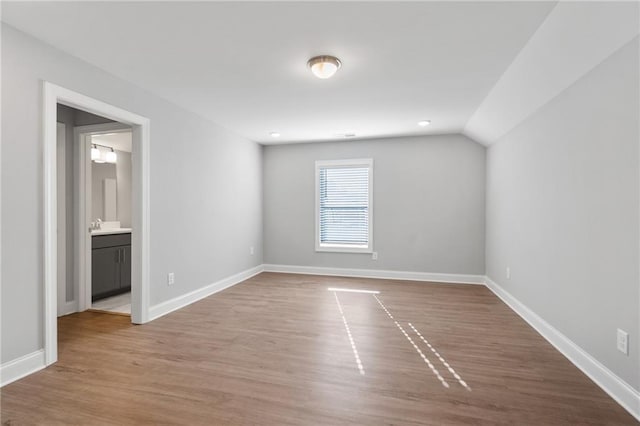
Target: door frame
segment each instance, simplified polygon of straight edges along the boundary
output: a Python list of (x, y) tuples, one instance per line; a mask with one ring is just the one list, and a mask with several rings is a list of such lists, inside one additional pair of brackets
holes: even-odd
[(150, 192), (150, 119), (43, 80), (43, 114), (42, 131), (43, 149), (43, 219), (44, 301), (43, 311), (45, 364), (49, 365), (57, 361), (57, 190), (56, 152), (57, 148), (57, 103), (62, 104), (108, 118), (130, 126), (132, 130), (132, 227), (132, 283), (131, 318), (133, 323), (141, 324), (149, 321), (149, 302), (150, 270), (149, 257), (150, 239)]
[[(66, 297), (68, 278), (73, 278), (67, 276), (66, 264), (67, 256), (66, 250), (67, 246), (66, 242), (66, 238), (59, 236), (66, 236), (67, 231), (66, 222), (67, 211), (65, 202), (57, 203), (57, 236), (58, 234), (57, 247), (58, 251), (57, 256), (57, 314), (58, 316), (77, 311), (77, 306), (74, 295), (74, 300), (67, 302)], [(67, 151), (66, 140), (66, 124), (57, 121), (57, 163), (56, 167), (62, 165), (63, 169), (57, 171), (57, 197), (66, 197), (67, 192), (66, 187), (66, 167), (67, 163), (66, 158)]]
[[(132, 132), (132, 128), (120, 122), (100, 124), (74, 127), (74, 142), (75, 174), (76, 178), (74, 184), (74, 235), (75, 249), (74, 278), (75, 299), (78, 303), (77, 311), (83, 311), (91, 308), (92, 304), (91, 297), (92, 292), (91, 283), (92, 272), (91, 255), (91, 235), (89, 231), (91, 219), (92, 179), (91, 159), (89, 146), (91, 136), (108, 133)], [(132, 236), (137, 231), (133, 228)]]

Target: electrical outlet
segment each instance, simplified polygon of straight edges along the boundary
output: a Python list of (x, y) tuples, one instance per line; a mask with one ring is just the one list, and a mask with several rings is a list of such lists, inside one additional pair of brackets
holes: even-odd
[(619, 329), (617, 329), (617, 348), (618, 350), (626, 355), (628, 355), (628, 333), (623, 330)]
[(510, 267), (506, 267), (506, 278), (509, 279), (510, 279), (511, 276)]
[(378, 253), (376, 252), (372, 252), (372, 260), (377, 260), (378, 258)]
[(249, 250), (250, 254), (250, 255), (254, 255), (254, 248), (252, 245)]
[(171, 273), (168, 273), (167, 278), (167, 284), (170, 286), (174, 284), (175, 282), (175, 275), (172, 271)]

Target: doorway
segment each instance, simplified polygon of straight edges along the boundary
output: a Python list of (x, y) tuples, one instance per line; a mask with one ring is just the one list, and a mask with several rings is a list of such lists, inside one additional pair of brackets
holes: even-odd
[[(65, 200), (58, 200), (57, 190), (58, 182), (57, 158), (58, 148), (57, 140), (59, 129), (57, 121), (57, 105), (61, 104), (124, 124), (130, 128), (132, 145), (131, 160), (132, 165), (131, 184), (131, 227), (136, 231), (131, 234), (130, 262), (132, 282), (131, 291), (131, 321), (139, 325), (148, 321), (149, 301), (149, 135), (150, 121), (146, 118), (48, 82), (44, 82), (43, 144), (44, 208), (44, 310), (44, 345), (46, 366), (57, 361), (58, 261), (58, 203)], [(90, 235), (88, 226), (76, 235), (84, 238), (73, 238), (78, 243), (74, 251), (86, 251), (88, 243), (86, 236)], [(78, 145), (80, 159), (91, 153), (84, 144)], [(80, 271), (74, 272), (78, 279), (87, 273), (82, 262), (78, 262)], [(81, 175), (87, 172), (85, 162), (77, 162), (78, 174)], [(88, 299), (86, 294), (78, 295), (78, 310), (81, 301)], [(87, 212), (85, 208), (77, 217), (86, 217)], [(78, 205), (80, 209), (84, 200), (79, 200)], [(78, 292), (83, 288), (79, 285)]]
[(131, 316), (132, 262), (132, 236), (137, 232), (132, 227), (132, 151), (133, 135), (130, 127), (120, 123), (111, 123), (77, 127), (74, 130), (76, 143), (83, 146), (79, 151), (79, 160), (84, 171), (80, 174), (76, 188), (76, 198), (84, 204), (78, 205), (76, 211), (82, 214), (78, 219), (77, 234), (82, 241), (75, 242), (80, 247), (78, 260), (82, 266), (77, 269), (79, 278), (79, 310), (83, 311), (88, 309)]

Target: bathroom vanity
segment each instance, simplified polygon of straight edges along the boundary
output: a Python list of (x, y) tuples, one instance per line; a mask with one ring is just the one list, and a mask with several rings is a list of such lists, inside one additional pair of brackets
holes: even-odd
[(92, 290), (92, 301), (131, 291), (131, 229), (123, 228), (92, 231), (92, 268), (91, 272), (92, 278), (91, 286)]

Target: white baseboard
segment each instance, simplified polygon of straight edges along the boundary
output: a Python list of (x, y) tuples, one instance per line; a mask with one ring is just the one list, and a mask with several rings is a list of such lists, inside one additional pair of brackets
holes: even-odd
[(0, 387), (1, 387), (20, 379), (46, 367), (45, 360), (45, 353), (43, 349), (41, 349), (3, 364), (0, 367)]
[(445, 283), (478, 284), (485, 284), (484, 275), (449, 274), (401, 271), (340, 268), (297, 266), (290, 265), (264, 264), (264, 272), (273, 272), (316, 275), (386, 279), (422, 281)]
[(67, 315), (78, 312), (78, 305), (77, 301), (73, 300), (75, 301), (69, 301), (65, 303), (61, 308), (59, 305), (57, 315), (58, 317)]
[(259, 265), (211, 284), (199, 289), (153, 306), (149, 310), (149, 321), (156, 319), (169, 313), (193, 303), (232, 286), (263, 272), (263, 265)]
[(486, 276), (486, 286), (514, 311), (528, 323), (543, 337), (585, 374), (631, 414), (640, 422), (640, 393), (564, 335), (505, 290), (490, 278)]

